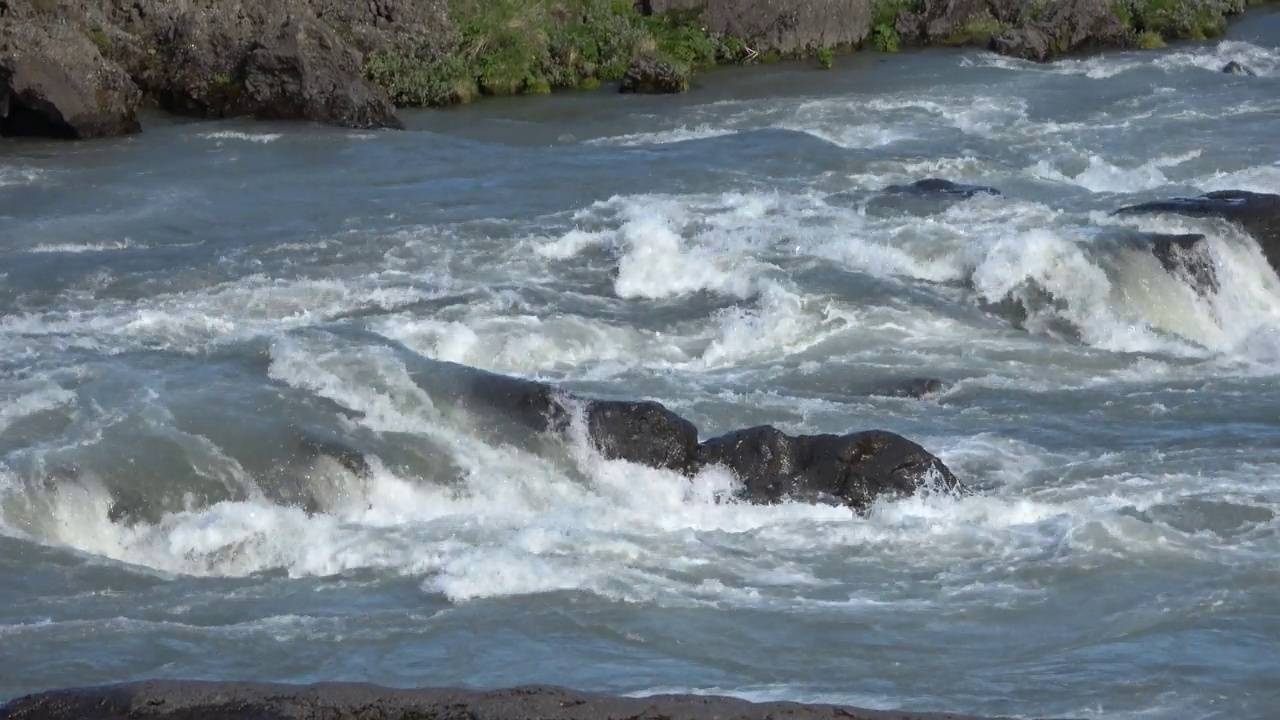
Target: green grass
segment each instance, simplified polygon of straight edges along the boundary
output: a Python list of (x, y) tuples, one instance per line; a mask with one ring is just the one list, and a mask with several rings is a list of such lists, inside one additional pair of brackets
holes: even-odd
[(833, 49), (829, 47), (823, 47), (818, 50), (817, 55), (817, 59), (820, 67), (824, 69), (830, 69), (834, 67), (835, 57), (835, 53)]

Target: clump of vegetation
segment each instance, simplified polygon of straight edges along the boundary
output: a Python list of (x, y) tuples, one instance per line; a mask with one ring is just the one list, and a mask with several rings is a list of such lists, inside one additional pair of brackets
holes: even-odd
[(1226, 29), (1226, 16), (1242, 10), (1238, 0), (1117, 0), (1115, 8), (1118, 17), (1130, 25), (1139, 35), (1140, 40), (1147, 33), (1157, 33), (1162, 39), (1181, 39), (1202, 40), (1221, 35)]
[(1164, 48), (1166, 44), (1160, 33), (1151, 30), (1147, 30), (1140, 33), (1137, 40), (1139, 48), (1146, 50), (1152, 50)]
[(834, 67), (835, 58), (835, 54), (833, 49), (829, 47), (822, 47), (817, 52), (817, 59), (820, 67), (824, 69), (830, 69)]
[(104, 57), (108, 55), (111, 49), (111, 40), (105, 31), (100, 28), (85, 29), (85, 35), (92, 41), (99, 51)]
[(871, 36), (872, 44), (879, 50), (883, 52), (896, 52), (900, 50), (901, 41), (896, 28), (898, 16), (904, 12), (915, 12), (918, 6), (917, 0), (875, 0), (873, 7), (873, 16)]
[(1004, 29), (996, 19), (989, 16), (973, 20), (951, 35), (941, 41), (943, 45), (962, 46), (987, 45), (993, 37), (1000, 34)]
[(719, 41), (708, 34), (700, 24), (697, 13), (668, 13), (653, 18), (640, 15), (632, 0), (452, 0), (451, 12), (458, 37), (442, 45), (438, 41), (407, 49), (384, 49), (368, 54), (364, 70), (369, 79), (387, 88), (400, 106), (438, 106), (466, 102), (478, 94), (504, 95), (545, 93), (557, 89), (598, 87), (602, 82), (620, 81), (630, 63), (638, 57), (656, 57), (685, 73), (741, 57), (747, 51), (740, 42)]

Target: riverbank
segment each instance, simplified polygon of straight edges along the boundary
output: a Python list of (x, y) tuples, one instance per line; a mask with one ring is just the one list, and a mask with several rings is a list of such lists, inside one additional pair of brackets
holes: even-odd
[(660, 720), (762, 720), (784, 716), (793, 720), (840, 718), (847, 720), (980, 720), (976, 716), (872, 710), (843, 706), (778, 702), (756, 703), (735, 698), (697, 695), (668, 695), (639, 698), (589, 694), (556, 687), (534, 686), (486, 691), (446, 688), (407, 690), (360, 683), (327, 683), (309, 686), (266, 683), (159, 681), (49, 692), (19, 698), (0, 708), (0, 720), (110, 720), (129, 718), (180, 718), (188, 720), (234, 716), (277, 719), (322, 717), (338, 720), (350, 718), (472, 718), (479, 720), (603, 720), (611, 718), (652, 718)]
[(487, 95), (536, 94), (615, 83), (625, 92), (668, 93), (686, 91), (692, 73), (721, 64), (767, 63), (787, 58), (810, 58), (829, 68), (840, 53), (864, 50), (894, 52), (907, 47), (980, 46), (1008, 56), (1041, 61), (1090, 50), (1161, 46), (1169, 40), (1214, 38), (1224, 32), (1228, 19), (1266, 0), (1074, 0), (1054, 4), (997, 1), (873, 0), (757, 5), (735, 0), (498, 0), (389, 0), (361, 5), (322, 0), (276, 0), (267, 4), (233, 0), (199, 0), (179, 6), (160, 0), (140, 0), (126, 7), (114, 3), (7, 0), (0, 7), (0, 135), (82, 139), (140, 132), (139, 107), (156, 107), (180, 115), (204, 118), (302, 119), (354, 128), (401, 127), (396, 108), (453, 106)]

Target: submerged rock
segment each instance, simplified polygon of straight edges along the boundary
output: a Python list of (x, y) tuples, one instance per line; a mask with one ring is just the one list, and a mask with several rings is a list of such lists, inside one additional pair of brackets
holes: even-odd
[(1221, 73), (1248, 76), (1256, 76), (1256, 72), (1250, 68), (1237, 61), (1230, 61), (1221, 69)]
[(930, 195), (967, 198), (982, 194), (987, 194), (999, 196), (1003, 193), (994, 187), (971, 184), (962, 184), (939, 178), (927, 178), (907, 184), (898, 184), (887, 186), (882, 192), (894, 194), (905, 194)]
[(699, 463), (704, 466), (719, 465), (729, 468), (743, 484), (742, 499), (754, 503), (768, 504), (788, 500), (846, 505), (858, 511), (866, 510), (878, 497), (899, 497), (912, 495), (921, 484), (934, 481), (947, 490), (960, 490), (960, 483), (942, 462), (919, 445), (891, 432), (874, 430), (839, 436), (831, 434), (791, 436), (771, 426), (760, 426), (736, 431), (704, 442), (698, 448)]
[(946, 390), (950, 386), (944, 381), (939, 379), (926, 377), (914, 377), (888, 380), (881, 382), (870, 390), (867, 394), (871, 396), (922, 399), (934, 396)]
[(479, 720), (604, 720), (608, 718), (662, 718), (666, 720), (761, 720), (784, 717), (791, 720), (940, 720), (980, 720), (971, 716), (877, 710), (786, 702), (754, 702), (736, 698), (701, 695), (666, 695), (636, 698), (591, 694), (550, 686), (528, 686), (483, 691), (457, 688), (399, 689), (364, 683), (322, 683), (310, 685), (234, 682), (165, 680), (48, 691), (16, 698), (0, 708), (0, 720), (119, 720), (140, 718), (198, 720), (232, 718), (354, 720), (358, 718), (473, 718)]
[(136, 113), (141, 97), (140, 91), (121, 68), (103, 58), (98, 48), (84, 33), (62, 24), (24, 21), (5, 24), (0, 29), (0, 135), (83, 139), (114, 136), (138, 132), (140, 128)]
[(688, 72), (666, 60), (649, 56), (638, 58), (631, 63), (621, 81), (620, 93), (663, 94), (681, 93), (688, 90)]
[(1247, 232), (1257, 241), (1272, 267), (1280, 270), (1280, 195), (1237, 190), (1227, 190), (1207, 193), (1197, 197), (1160, 200), (1121, 208), (1113, 214), (1124, 215), (1170, 213), (1193, 217), (1216, 217), (1229, 221)]

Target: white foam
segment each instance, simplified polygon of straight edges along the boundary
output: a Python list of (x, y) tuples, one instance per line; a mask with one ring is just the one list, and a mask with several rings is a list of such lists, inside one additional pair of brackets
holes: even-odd
[(0, 405), (0, 434), (19, 419), (41, 412), (64, 406), (73, 402), (76, 398), (76, 394), (52, 383), (22, 393), (14, 397), (7, 397)]
[(1073, 176), (1066, 175), (1049, 161), (1043, 159), (1026, 171), (1034, 177), (1080, 186), (1095, 193), (1129, 193), (1154, 189), (1170, 184), (1170, 180), (1161, 170), (1180, 165), (1200, 157), (1202, 151), (1197, 150), (1179, 155), (1158, 157), (1134, 167), (1125, 168), (1112, 163), (1095, 154), (1089, 154), (1087, 167)]
[(131, 240), (126, 238), (122, 240), (82, 243), (41, 243), (30, 248), (27, 252), (36, 253), (74, 253), (108, 252), (139, 248), (144, 246), (137, 245)]
[(277, 141), (283, 136), (279, 133), (260, 133), (224, 130), (203, 133), (199, 136), (204, 139), (221, 140), (235, 140), (260, 144), (265, 144)]
[(599, 145), (638, 146), (671, 144), (720, 137), (734, 134), (736, 130), (724, 127), (716, 127), (704, 124), (692, 127), (684, 126), (667, 130), (635, 133), (589, 140), (586, 144)]
[(12, 165), (8, 166), (0, 165), (0, 187), (12, 185), (29, 185), (37, 183), (44, 175), (42, 171), (34, 168)]
[(1082, 76), (1097, 80), (1108, 79), (1124, 73), (1145, 68), (1157, 68), (1167, 72), (1178, 72), (1193, 68), (1219, 73), (1228, 62), (1238, 61), (1252, 69), (1260, 77), (1272, 77), (1280, 68), (1280, 52), (1273, 48), (1266, 48), (1247, 42), (1227, 40), (1208, 46), (1202, 46), (1186, 51), (1155, 51), (1123, 52), (1079, 58), (1064, 58), (1051, 63), (1040, 63), (1003, 56), (990, 52), (977, 53), (962, 59), (961, 66), (990, 67), (1024, 72)]

